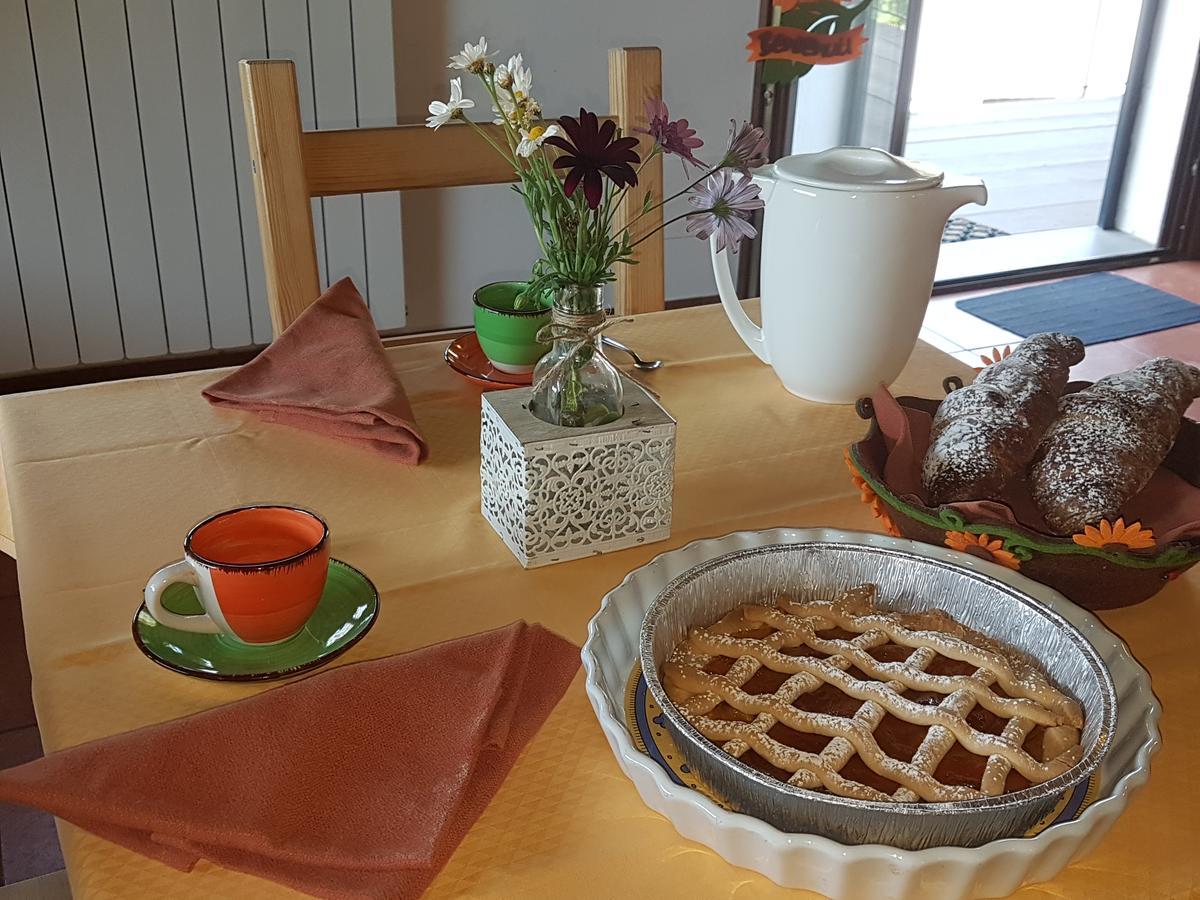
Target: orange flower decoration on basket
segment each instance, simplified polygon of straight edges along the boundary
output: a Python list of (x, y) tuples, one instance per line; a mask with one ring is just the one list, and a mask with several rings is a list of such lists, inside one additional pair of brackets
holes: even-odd
[(994, 347), (991, 352), (991, 357), (987, 354), (981, 354), (980, 359), (983, 365), (975, 368), (976, 373), (982, 371), (982, 369), (1010, 356), (1012, 352), (1011, 346), (1007, 345), (1002, 350)]
[(1119, 518), (1112, 524), (1103, 519), (1098, 526), (1086, 525), (1084, 532), (1073, 535), (1072, 539), (1077, 545), (1115, 552), (1152, 548), (1156, 543), (1151, 529), (1142, 527), (1141, 522), (1136, 522), (1126, 527), (1123, 518)]
[(946, 531), (945, 545), (953, 549), (1016, 570), (1020, 570), (1020, 560), (1012, 553), (1003, 549), (1003, 539), (993, 539), (986, 533), (976, 535), (968, 532)]
[(898, 537), (903, 536), (892, 520), (882, 500), (860, 474), (852, 459), (849, 448), (845, 448), (844, 453), (844, 461), (850, 473), (852, 481), (859, 490), (861, 501), (869, 506), (874, 517), (880, 519), (880, 523), (888, 535)]
[(870, 486), (861, 475), (853, 461), (849, 446), (844, 451), (843, 459), (848, 470), (852, 481), (860, 493), (861, 498), (864, 503), (869, 503), (876, 498), (876, 494)]
[(903, 537), (902, 533), (885, 510), (881, 508), (881, 501), (877, 498), (871, 505), (873, 515), (880, 520), (880, 524), (888, 535), (895, 537)]

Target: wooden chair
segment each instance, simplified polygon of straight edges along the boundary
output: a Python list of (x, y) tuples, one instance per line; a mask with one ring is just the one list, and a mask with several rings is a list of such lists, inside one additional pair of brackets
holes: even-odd
[[(295, 66), (290, 60), (246, 60), (239, 65), (272, 323), (276, 336), (321, 294), (310, 198), (335, 195), (511, 182), (515, 180), (512, 170), (470, 127), (456, 122), (435, 131), (421, 124), (344, 130), (304, 131), (301, 122)], [(609, 53), (610, 111), (627, 136), (646, 124), (644, 101), (661, 93), (661, 55), (657, 47), (611, 49)], [(663, 237), (661, 230), (638, 247), (639, 265), (618, 267), (615, 309), (620, 316), (664, 308)], [(615, 217), (618, 229), (638, 210), (646, 188), (657, 202), (663, 197), (662, 157), (658, 155), (641, 170), (636, 198)], [(661, 209), (643, 218), (638, 234), (662, 224)], [(642, 153), (651, 145), (645, 135), (638, 135)]]

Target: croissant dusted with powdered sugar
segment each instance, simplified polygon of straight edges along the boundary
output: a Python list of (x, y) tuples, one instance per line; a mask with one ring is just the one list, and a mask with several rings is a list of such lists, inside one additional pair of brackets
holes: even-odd
[(1186, 409), (1200, 394), (1200, 368), (1166, 357), (1150, 360), (1129, 371), (1105, 377), (1082, 391), (1060, 398), (1057, 416), (1043, 438), (1029, 473), (1034, 502), (1054, 533), (1074, 534), (1102, 519), (1115, 520), (1124, 505), (1145, 487), (1172, 447)]
[(1077, 338), (1060, 333), (1043, 333), (1030, 336), (1007, 357), (985, 368), (972, 384), (951, 392), (940, 406), (931, 425), (930, 444), (923, 462), (922, 480), (931, 504), (999, 498), (1007, 484), (1023, 476), (1045, 431), (1055, 417), (1058, 400), (1068, 380), (1069, 368), (1083, 359), (1083, 343)]

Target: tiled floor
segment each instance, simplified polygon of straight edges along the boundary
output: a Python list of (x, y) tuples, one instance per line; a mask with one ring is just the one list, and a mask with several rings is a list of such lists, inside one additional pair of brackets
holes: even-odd
[[(18, 882), (61, 869), (63, 864), (54, 821), (50, 815), (22, 807), (0, 804), (0, 877), (5, 885)], [(36, 759), (43, 754), (36, 724), (0, 733), (0, 768), (6, 768)]]
[[(23, 636), (15, 562), (0, 552), (0, 770), (41, 757), (42, 751), (30, 696), (30, 681)], [(49, 815), (0, 803), (0, 884), (12, 883), (35, 877), (61, 868), (63, 864), (53, 820)]]
[[(42, 755), (29, 694), (29, 677), (21, 625), (15, 563), (0, 553), (0, 768), (5, 768)], [(50, 816), (0, 804), (0, 883), (15, 882), (61, 868), (62, 863), (53, 822)], [(1134, 366), (1155, 355), (1170, 355), (1200, 365), (1200, 324), (1088, 347), (1086, 360), (1072, 371), (1075, 379), (1089, 380)], [(1005, 345), (1019, 343), (1020, 337), (958, 310), (954, 301), (970, 295), (960, 294), (932, 300), (921, 337), (965, 362), (978, 366), (980, 354)], [(1120, 271), (1126, 276), (1200, 303), (1200, 262), (1185, 262)], [(1190, 411), (1192, 418), (1200, 418), (1200, 401)]]

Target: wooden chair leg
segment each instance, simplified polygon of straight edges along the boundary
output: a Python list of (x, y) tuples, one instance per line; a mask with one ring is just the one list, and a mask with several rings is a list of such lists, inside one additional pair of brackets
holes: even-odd
[[(609, 62), (610, 112), (617, 117), (624, 135), (639, 137), (638, 151), (644, 158), (654, 144), (647, 135), (635, 134), (633, 128), (647, 126), (645, 100), (662, 96), (661, 53), (657, 47), (610, 48)], [(616, 283), (615, 311), (619, 316), (665, 309), (664, 260), (663, 232), (659, 231), (637, 247), (637, 265), (621, 267)], [(650, 191), (652, 204), (661, 202), (663, 195), (663, 170), (661, 154), (641, 168), (638, 187), (632, 191), (614, 218), (614, 228), (620, 229), (630, 225), (642, 210), (646, 192)], [(634, 240), (663, 224), (663, 214), (661, 208), (640, 218), (630, 231)]]
[(302, 152), (302, 127), (294, 63), (288, 60), (248, 60), (239, 65), (266, 279), (266, 287), (273, 329), (276, 337), (305, 309), (317, 299), (320, 290), (313, 223)]

